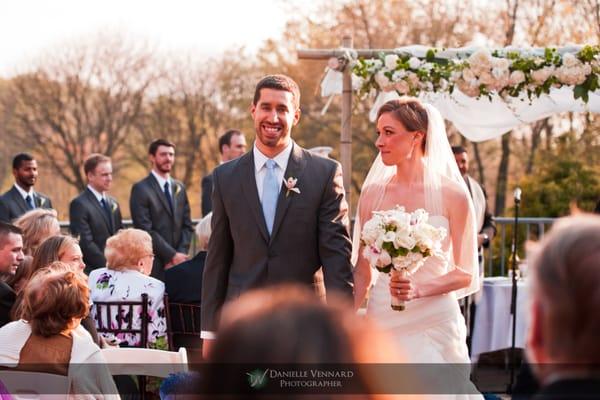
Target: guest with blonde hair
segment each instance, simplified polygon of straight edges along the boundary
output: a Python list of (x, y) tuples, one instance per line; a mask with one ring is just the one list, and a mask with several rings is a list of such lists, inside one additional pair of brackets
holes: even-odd
[(0, 365), (23, 371), (41, 372), (68, 376), (71, 383), (70, 394), (87, 397), (100, 397), (104, 394), (116, 394), (117, 390), (100, 351), (90, 335), (80, 324), (81, 320), (87, 316), (89, 309), (89, 290), (82, 274), (73, 270), (65, 263), (56, 262), (36, 272), (23, 290), (23, 319), (9, 323), (0, 329)]
[[(121, 230), (106, 241), (105, 254), (107, 262), (107, 267), (94, 270), (90, 273), (88, 281), (91, 291), (92, 302), (133, 301), (141, 301), (144, 293), (148, 294), (148, 312), (149, 316), (148, 331), (148, 343), (150, 347), (163, 349), (167, 349), (167, 327), (164, 302), (165, 285), (160, 280), (150, 277), (154, 258), (151, 236), (143, 230), (130, 228)], [(119, 334), (115, 337), (109, 334), (104, 334), (106, 340), (115, 341), (122, 346), (136, 347), (140, 345), (141, 339), (137, 334)], [(133, 318), (132, 325), (137, 330), (141, 327), (141, 312), (137, 312), (127, 318)], [(124, 318), (115, 312), (110, 322), (102, 320), (103, 326), (117, 325), (117, 318)], [(94, 307), (91, 314), (96, 318)]]
[(57, 217), (57, 212), (53, 209), (45, 209), (40, 208), (31, 210), (22, 215), (14, 221), (14, 225), (19, 227), (23, 231), (24, 253), (31, 256), (43, 241), (52, 236), (60, 235), (60, 226)]

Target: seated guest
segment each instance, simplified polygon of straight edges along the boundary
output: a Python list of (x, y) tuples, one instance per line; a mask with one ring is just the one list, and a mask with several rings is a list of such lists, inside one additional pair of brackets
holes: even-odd
[[(62, 235), (58, 235), (46, 239), (36, 250), (30, 264), (25, 264), (22, 272), (14, 283), (14, 289), (19, 295), (13, 307), (12, 313), (13, 321), (22, 318), (23, 304), (22, 288), (24, 288), (37, 271), (47, 266), (56, 261), (60, 261), (66, 264), (75, 272), (82, 272), (85, 267), (82, 260), (82, 253), (77, 240), (70, 236)], [(94, 323), (90, 316), (86, 316), (80, 323), (91, 335), (95, 343), (100, 344)]]
[[(177, 265), (165, 271), (165, 289), (169, 297), (170, 303), (181, 303), (200, 306), (202, 278), (208, 243), (211, 232), (211, 221), (212, 211), (196, 225), (197, 246), (200, 251), (192, 259)], [(182, 309), (177, 304), (172, 304), (170, 308), (171, 316), (171, 327), (174, 332), (193, 332), (195, 327), (199, 331), (201, 319), (200, 308), (191, 309), (187, 308)], [(201, 349), (201, 339), (188, 335), (173, 335), (174, 348), (185, 347), (189, 349)]]
[(598, 338), (600, 323), (597, 313), (600, 307), (600, 217), (589, 215), (580, 215), (562, 219), (555, 223), (550, 233), (544, 237), (539, 248), (535, 251), (532, 269), (532, 312), (526, 349), (529, 362), (542, 387), (534, 399), (570, 399), (597, 398), (600, 394), (600, 342)]
[[(105, 254), (107, 261), (107, 267), (94, 270), (90, 273), (88, 281), (91, 291), (91, 302), (141, 301), (143, 293), (148, 294), (148, 312), (149, 316), (148, 329), (148, 343), (150, 348), (167, 349), (167, 326), (163, 299), (165, 290), (164, 283), (149, 276), (153, 264), (152, 241), (151, 237), (147, 232), (137, 229), (123, 229), (106, 241)], [(107, 340), (118, 343), (122, 346), (136, 347), (140, 345), (141, 338), (135, 334), (118, 334), (116, 338), (109, 334), (102, 334)], [(118, 318), (125, 319), (133, 316), (119, 316), (115, 309), (113, 315), (114, 321), (109, 322), (102, 319), (103, 326), (118, 326)], [(141, 312), (135, 312), (132, 325), (134, 329), (139, 329), (141, 325)], [(91, 311), (95, 319), (97, 318), (94, 306)], [(106, 319), (106, 314), (100, 317)]]
[[(351, 311), (351, 307), (336, 299), (335, 293), (330, 294), (327, 306), (311, 290), (298, 286), (284, 285), (247, 292), (235, 300), (225, 304), (216, 340), (208, 353), (209, 363), (205, 364), (204, 374), (200, 378), (200, 393), (211, 394), (219, 393), (245, 396), (256, 399), (273, 397), (251, 387), (248, 383), (248, 365), (259, 363), (265, 365), (318, 365), (329, 366), (352, 365), (355, 371), (354, 390), (363, 396), (351, 395), (356, 399), (373, 398), (381, 382), (375, 374), (369, 374), (368, 368), (362, 369), (360, 364), (398, 362), (402, 360), (391, 346), (391, 342), (384, 333), (374, 327), (368, 319), (358, 317)], [(339, 393), (326, 392), (318, 394), (320, 399), (345, 398)], [(415, 377), (401, 376), (399, 380)]]
[(66, 264), (60, 263), (38, 271), (23, 290), (23, 319), (9, 323), (0, 329), (0, 365), (18, 370), (56, 374), (68, 376), (71, 384), (70, 393), (74, 395), (98, 398), (103, 395), (116, 394), (117, 391), (100, 349), (93, 341), (89, 333), (81, 327), (80, 322), (89, 312), (89, 290), (82, 274), (72, 271)]
[(16, 226), (6, 223), (0, 221), (0, 327), (10, 322), (10, 313), (16, 299), (16, 294), (13, 289), (6, 281), (12, 278), (24, 259), (23, 250), (22, 231)]
[(25, 255), (33, 256), (35, 251), (43, 241), (50, 237), (60, 234), (60, 227), (56, 210), (52, 209), (43, 209), (39, 208), (26, 212), (14, 221), (14, 225), (18, 226), (23, 232), (24, 251)]

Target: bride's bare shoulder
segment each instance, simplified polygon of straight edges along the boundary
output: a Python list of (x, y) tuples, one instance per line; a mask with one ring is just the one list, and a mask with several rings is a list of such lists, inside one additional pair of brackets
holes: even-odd
[(447, 178), (444, 178), (442, 182), (442, 192), (444, 201), (448, 202), (451, 207), (455, 207), (463, 209), (468, 207), (468, 194), (460, 183), (454, 181)]

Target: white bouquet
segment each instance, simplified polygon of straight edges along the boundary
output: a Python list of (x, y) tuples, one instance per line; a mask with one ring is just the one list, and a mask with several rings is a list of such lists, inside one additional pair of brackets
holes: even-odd
[[(364, 224), (361, 234), (361, 242), (364, 247), (362, 254), (369, 263), (371, 267), (375, 267), (380, 272), (389, 274), (396, 271), (405, 276), (409, 273), (413, 273), (424, 264), (425, 260), (432, 255), (442, 258), (441, 243), (446, 236), (446, 229), (434, 227), (427, 222), (429, 217), (428, 213), (422, 209), (418, 209), (411, 213), (405, 211), (404, 207), (397, 206), (393, 209), (385, 211), (374, 211), (372, 218)], [(392, 309), (401, 311), (405, 308), (402, 300), (392, 296)]]

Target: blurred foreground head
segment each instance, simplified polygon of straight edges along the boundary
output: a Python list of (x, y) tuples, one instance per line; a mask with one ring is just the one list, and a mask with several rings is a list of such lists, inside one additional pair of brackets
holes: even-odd
[(600, 319), (597, 314), (600, 309), (600, 217), (591, 215), (582, 214), (561, 219), (555, 223), (550, 233), (546, 235), (534, 252), (532, 270), (532, 311), (527, 348), (529, 359), (542, 382), (552, 374), (573, 372), (579, 374), (591, 373), (595, 369), (596, 374), (600, 365), (600, 341), (597, 336), (600, 331)]
[[(248, 383), (251, 378), (248, 374), (260, 367), (269, 368), (304, 365), (308, 368), (339, 368), (345, 366), (359, 367), (353, 381), (360, 393), (376, 393), (377, 377), (360, 369), (359, 363), (379, 363), (400, 362), (390, 346), (391, 341), (366, 320), (355, 315), (350, 304), (346, 304), (334, 294), (328, 293), (328, 305), (323, 304), (310, 289), (297, 286), (285, 285), (248, 292), (224, 307), (220, 328), (209, 358), (209, 370), (203, 379), (206, 385), (204, 394), (222, 390), (249, 398), (273, 398), (258, 391)], [(314, 399), (343, 398), (338, 389), (330, 394), (326, 392), (310, 397)], [(286, 398), (303, 398), (308, 395), (284, 391)], [(353, 395), (353, 398), (374, 398), (369, 394)]]

